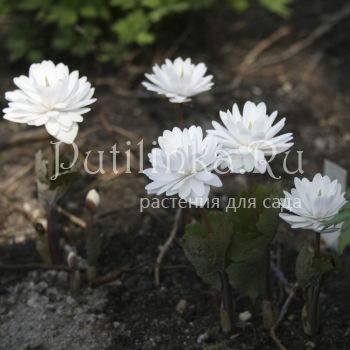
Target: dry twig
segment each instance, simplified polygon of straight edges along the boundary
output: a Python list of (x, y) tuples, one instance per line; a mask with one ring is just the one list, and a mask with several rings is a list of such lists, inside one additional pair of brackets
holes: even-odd
[(0, 143), (0, 150), (4, 150), (10, 148), (14, 146), (21, 145), (26, 143), (35, 142), (45, 141), (49, 140), (49, 134), (43, 129), (38, 129), (36, 130), (28, 130), (21, 132), (17, 133), (8, 140)]
[(275, 263), (271, 261), (271, 262), (270, 266), (272, 271), (275, 275), (279, 281), (285, 288), (288, 292), (290, 289), (290, 284), (285, 276), (283, 272)]
[(109, 134), (117, 134), (127, 138), (131, 140), (137, 140), (141, 139), (138, 135), (130, 131), (118, 126), (114, 125), (112, 125), (104, 114), (100, 114), (99, 116), (100, 122), (101, 120), (102, 125)]
[(34, 163), (31, 163), (24, 166), (13, 176), (7, 181), (6, 181), (0, 186), (0, 190), (4, 190), (4, 195), (8, 197), (12, 194), (12, 192), (16, 189), (18, 180), (19, 180), (31, 171), (32, 171), (34, 167)]
[[(250, 68), (256, 61), (260, 56), (265, 51), (278, 41), (291, 33), (291, 29), (287, 26), (283, 26), (276, 31), (271, 34), (266, 38), (262, 40), (249, 51), (238, 68), (237, 74), (232, 82), (226, 86), (213, 88), (212, 94), (219, 94), (228, 92), (237, 89), (240, 85), (244, 76), (252, 73)], [(276, 71), (269, 72), (268, 71), (268, 75), (275, 74)]]
[(258, 44), (250, 51), (248, 53), (245, 57), (240, 65), (239, 64), (238, 70), (240, 74), (244, 74), (256, 61), (261, 54), (269, 48), (275, 43), (281, 39), (291, 34), (291, 28), (288, 26), (281, 26), (278, 30), (274, 32), (266, 38), (258, 42)]
[(69, 212), (63, 208), (59, 206), (57, 206), (57, 212), (62, 215), (68, 218), (71, 222), (84, 229), (86, 229), (86, 221), (73, 214)]
[(165, 255), (172, 244), (175, 238), (178, 228), (181, 216), (182, 211), (181, 208), (178, 208), (175, 216), (175, 220), (172, 229), (168, 238), (164, 245), (160, 246), (160, 251), (158, 257), (157, 257), (154, 271), (155, 285), (158, 287), (160, 283), (160, 266)]
[(290, 288), (288, 297), (287, 298), (281, 309), (280, 313), (276, 321), (270, 330), (270, 335), (273, 340), (278, 348), (278, 349), (283, 350), (287, 350), (280, 340), (277, 336), (276, 333), (276, 329), (279, 325), (285, 316), (288, 310), (289, 305), (291, 301), (294, 297), (297, 289), (298, 287), (298, 283), (295, 283), (292, 288)]
[(11, 204), (9, 209), (9, 213), (7, 214), (11, 214), (12, 212), (16, 212), (21, 214), (22, 215), (33, 225), (36, 223), (36, 220), (35, 220), (30, 212), (26, 210), (21, 206), (17, 204)]
[(123, 267), (104, 276), (97, 278), (91, 285), (91, 287), (95, 288), (105, 284), (111, 283), (112, 282), (119, 278), (121, 274), (125, 272), (130, 270), (129, 266), (128, 265)]
[(258, 43), (246, 56), (239, 67), (238, 73), (232, 82), (226, 86), (213, 89), (213, 94), (219, 94), (229, 92), (236, 89), (240, 86), (243, 76), (249, 74), (259, 72), (264, 68), (282, 63), (294, 57), (304, 50), (312, 45), (323, 36), (333, 29), (335, 25), (336, 25), (350, 15), (350, 4), (346, 4), (345, 6), (335, 13), (330, 15), (317, 27), (307, 36), (303, 39), (293, 44), (279, 55), (264, 57), (258, 60), (259, 56), (275, 43), (279, 40), (290, 34), (291, 31), (289, 27), (282, 27), (272, 34)]
[(336, 25), (350, 15), (350, 4), (349, 2), (338, 11), (330, 15), (317, 27), (307, 36), (303, 39), (293, 44), (286, 50), (278, 56), (267, 57), (264, 59), (262, 59), (252, 66), (253, 69), (259, 69), (270, 65), (274, 65), (290, 59), (294, 57), (304, 50), (312, 45), (319, 39), (333, 29), (335, 25)]

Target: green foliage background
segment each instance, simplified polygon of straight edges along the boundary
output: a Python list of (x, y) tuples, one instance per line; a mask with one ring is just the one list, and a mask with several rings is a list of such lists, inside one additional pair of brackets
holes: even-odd
[[(24, 58), (30, 61), (42, 60), (47, 52), (59, 52), (68, 53), (74, 56), (81, 57), (93, 54), (97, 60), (103, 62), (112, 61), (118, 63), (124, 58), (131, 46), (152, 44), (157, 38), (157, 24), (165, 21), (172, 16), (181, 13), (209, 8), (225, 1), (236, 11), (242, 11), (249, 7), (251, 0), (0, 0), (0, 13), (6, 24), (5, 45), (9, 53), (9, 60), (14, 61)], [(291, 0), (259, 0), (260, 4), (266, 8), (282, 16), (288, 15), (288, 5)]]

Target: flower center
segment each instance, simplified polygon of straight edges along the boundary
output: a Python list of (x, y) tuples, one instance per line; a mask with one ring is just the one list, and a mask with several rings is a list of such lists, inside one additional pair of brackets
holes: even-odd
[(191, 170), (185, 170), (184, 173), (184, 177), (188, 177), (194, 175), (195, 173), (195, 171)]
[(184, 74), (184, 69), (183, 65), (180, 69), (180, 78), (183, 78)]

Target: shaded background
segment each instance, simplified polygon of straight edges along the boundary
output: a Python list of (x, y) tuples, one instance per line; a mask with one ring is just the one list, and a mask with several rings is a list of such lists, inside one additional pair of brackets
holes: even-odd
[[(197, 97), (185, 107), (186, 125), (197, 124), (207, 129), (220, 110), (231, 108), (234, 101), (242, 105), (247, 100), (267, 102), (269, 112), (278, 109), (279, 115), (287, 118), (286, 129), (294, 133), (296, 150), (304, 150), (303, 166), (306, 177), (322, 170), (323, 159), (329, 158), (350, 171), (350, 129), (349, 118), (350, 96), (349, 73), (350, 45), (350, 7), (347, 1), (265, 1), (261, 3), (240, 1), (145, 1), (146, 7), (138, 6), (136, 1), (113, 1), (113, 12), (109, 2), (87, 1), (88, 7), (77, 1), (21, 1), (0, 3), (1, 21), (0, 96), (14, 88), (12, 77), (27, 73), (29, 63), (43, 58), (62, 61), (88, 78), (96, 88), (97, 101), (85, 119), (77, 139), (82, 155), (89, 150), (108, 150), (116, 142), (122, 152), (128, 148), (125, 142), (132, 140), (131, 148), (137, 158), (136, 144), (142, 137), (149, 143), (163, 131), (176, 125), (177, 106), (144, 91), (140, 83), (153, 64), (175, 56), (191, 57), (194, 62), (205, 62), (216, 83), (213, 91)], [(82, 215), (83, 198), (89, 188), (97, 187), (103, 197), (99, 226), (106, 239), (101, 260), (101, 272), (119, 271), (118, 278), (96, 289), (84, 289), (74, 296), (69, 292), (66, 272), (33, 270), (27, 264), (40, 261), (35, 246), (36, 235), (31, 222), (43, 215), (36, 197), (33, 157), (36, 151), (47, 147), (46, 133), (42, 130), (0, 120), (0, 349), (120, 349), (255, 349), (272, 349), (275, 345), (255, 320), (227, 339), (220, 333), (216, 294), (200, 281), (177, 244), (164, 261), (161, 290), (153, 287), (153, 265), (159, 246), (166, 239), (172, 220), (171, 212), (156, 210), (139, 214), (139, 197), (145, 195), (144, 188), (147, 180), (136, 172), (116, 177), (110, 173), (112, 162), (107, 157), (105, 165), (107, 174), (99, 176), (82, 176), (60, 203), (61, 207), (78, 216)], [(324, 295), (323, 335), (312, 342), (303, 336), (299, 316), (302, 299), (297, 297), (278, 333), (287, 348), (347, 349), (349, 338), (349, 256), (345, 253), (343, 270), (331, 278)], [(293, 269), (295, 255), (307, 235), (294, 235), (282, 225), (278, 239), (283, 247), (282, 265), (290, 282), (295, 280)], [(81, 245), (83, 231), (62, 215), (60, 219), (61, 234), (70, 242)], [(227, 176), (223, 178), (225, 193), (217, 190), (217, 195), (234, 195), (247, 185), (243, 176)], [(276, 174), (282, 174), (282, 159), (275, 161)], [(183, 312), (176, 307), (181, 299), (187, 302)], [(289, 187), (293, 175), (283, 177), (284, 184)], [(295, 169), (296, 157), (291, 155), (290, 169)], [(122, 173), (125, 158), (120, 156), (119, 165)], [(91, 168), (97, 165), (96, 157), (91, 156)], [(259, 181), (268, 181), (267, 176), (260, 176)], [(7, 105), (1, 96), (1, 108)]]

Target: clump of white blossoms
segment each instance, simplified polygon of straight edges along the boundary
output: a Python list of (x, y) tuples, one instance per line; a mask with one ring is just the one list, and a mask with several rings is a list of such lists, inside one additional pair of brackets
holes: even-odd
[[(300, 228), (312, 230), (321, 233), (330, 233), (338, 230), (341, 226), (337, 225), (325, 230), (325, 223), (330, 220), (336, 215), (346, 202), (340, 184), (337, 180), (331, 181), (328, 176), (323, 176), (319, 173), (314, 176), (312, 182), (305, 178), (301, 179), (295, 178), (294, 181), (295, 186), (290, 193), (284, 190), (285, 198), (282, 202), (282, 207), (291, 213), (280, 213), (281, 218), (291, 225), (292, 228)], [(294, 204), (299, 202), (299, 205)]]
[(233, 106), (232, 111), (227, 110), (227, 112), (220, 111), (220, 117), (224, 126), (213, 120), (213, 130), (208, 130), (208, 133), (213, 135), (218, 138), (219, 142), (222, 146), (222, 157), (223, 161), (222, 166), (229, 168), (231, 172), (240, 173), (251, 172), (254, 170), (260, 173), (265, 173), (267, 168), (266, 156), (274, 156), (287, 150), (294, 144), (290, 142), (293, 138), (292, 133), (288, 133), (276, 136), (285, 125), (285, 117), (273, 126), (273, 124), (277, 116), (277, 111), (273, 112), (270, 116), (266, 114), (266, 106), (264, 102), (257, 105), (249, 101), (245, 103), (242, 115), (236, 103)]
[(158, 65), (153, 66), (153, 74), (145, 74), (146, 78), (151, 82), (145, 81), (141, 83), (146, 87), (146, 89), (166, 96), (173, 103), (184, 103), (190, 101), (191, 97), (206, 91), (210, 90), (214, 83), (212, 81), (213, 76), (209, 75), (205, 76), (207, 69), (206, 65), (203, 62), (196, 65), (192, 63), (190, 57), (184, 60), (179, 57), (173, 61), (166, 59), (164, 64), (159, 67)]
[(14, 78), (14, 82), (18, 89), (6, 93), (5, 97), (9, 102), (9, 106), (3, 110), (5, 119), (11, 121), (30, 125), (39, 126), (45, 125), (47, 132), (58, 140), (69, 144), (73, 142), (77, 135), (78, 131), (78, 123), (83, 121), (82, 114), (87, 113), (91, 109), (86, 107), (97, 100), (93, 98), (94, 90), (86, 77), (79, 77), (78, 71), (74, 71), (70, 73), (68, 67), (61, 63), (56, 65), (51, 61), (42, 61), (41, 63), (31, 64), (29, 71), (29, 76), (22, 76)]
[(159, 148), (153, 148), (148, 157), (153, 167), (145, 170), (144, 173), (153, 181), (145, 187), (149, 194), (155, 194), (159, 195), (164, 193), (168, 196), (177, 195), (182, 199), (197, 206), (203, 206), (207, 202), (210, 189), (210, 186), (221, 187), (222, 183), (218, 176), (212, 173), (217, 164), (217, 140), (213, 137), (209, 135), (203, 138), (203, 132), (201, 127), (192, 126), (188, 129), (180, 130), (177, 126), (171, 131), (168, 130), (164, 131), (162, 136), (158, 138)]

